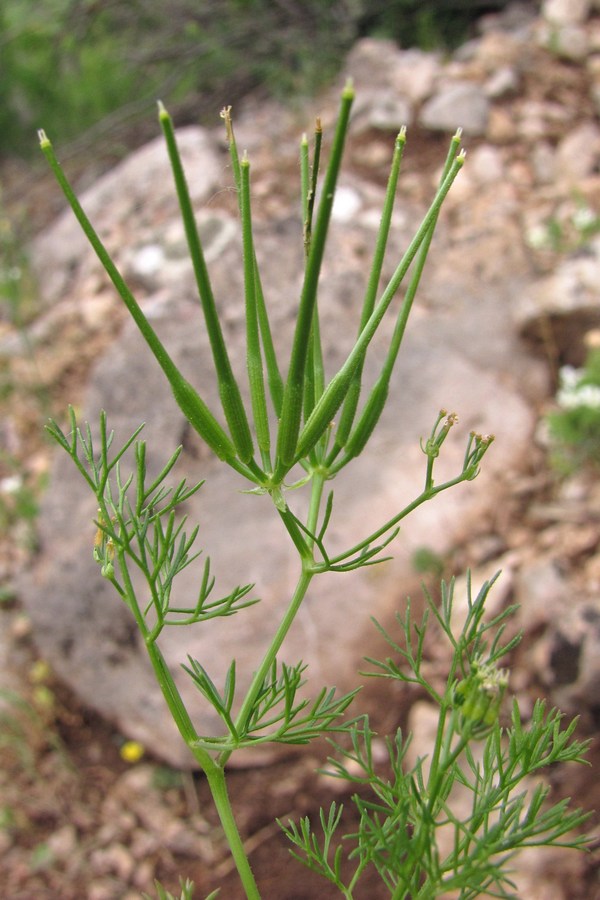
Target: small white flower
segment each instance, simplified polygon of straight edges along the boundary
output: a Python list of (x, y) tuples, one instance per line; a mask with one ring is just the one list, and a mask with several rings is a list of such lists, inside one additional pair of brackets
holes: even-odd
[(583, 370), (569, 365), (561, 367), (559, 375), (561, 386), (566, 389), (572, 389), (576, 388), (583, 374)]
[(542, 225), (539, 225), (532, 227), (527, 231), (526, 238), (527, 244), (533, 249), (542, 249), (547, 248), (550, 244), (549, 234), (546, 226)]
[(592, 209), (588, 207), (579, 207), (573, 214), (571, 218), (574, 227), (579, 231), (583, 232), (600, 224), (598, 217)]
[(577, 396), (579, 400), (579, 405), (593, 408), (600, 409), (600, 386), (586, 384), (577, 389)]
[(571, 409), (584, 406), (594, 408), (600, 408), (600, 386), (585, 384), (580, 383), (583, 376), (583, 370), (569, 366), (565, 366), (560, 369), (559, 377), (560, 381), (560, 386), (556, 396), (557, 402), (563, 409)]

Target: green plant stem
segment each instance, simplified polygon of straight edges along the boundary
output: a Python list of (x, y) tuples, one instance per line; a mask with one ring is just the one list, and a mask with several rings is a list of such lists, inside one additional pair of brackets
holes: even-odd
[[(450, 724), (447, 725), (448, 708), (445, 704), (440, 711), (437, 733), (430, 768), (427, 787), (427, 802), (423, 807), (422, 817), (420, 828), (415, 832), (411, 846), (411, 856), (416, 864), (433, 847), (432, 830), (436, 827), (435, 818), (439, 811), (440, 794), (443, 788), (445, 777), (467, 746), (471, 737), (470, 731), (460, 736), (458, 743), (452, 748), (453, 738), (457, 732), (455, 725), (457, 715), (455, 711), (450, 712)], [(434, 895), (419, 892), (419, 879), (422, 868), (417, 864), (407, 868), (409, 872), (408, 879), (398, 885), (391, 896), (391, 900), (403, 900), (409, 888), (411, 896), (427, 898)]]
[(213, 759), (207, 751), (198, 745), (199, 737), (195, 729), (168, 667), (160, 650), (155, 642), (146, 642), (147, 649), (157, 680), (176, 726), (206, 776), (216, 809), (248, 900), (260, 900), (260, 895), (233, 813), (227, 789), (224, 767)]
[[(316, 573), (312, 550), (300, 534), (290, 512), (279, 512), (293, 538), (291, 524), (301, 542), (301, 546), (294, 540), (302, 559), (302, 571), (288, 607), (276, 633), (258, 669), (255, 673), (235, 721), (235, 728), (238, 733), (243, 733), (248, 718), (253, 708), (259, 692), (294, 621), (307, 592), (312, 579)], [(312, 484), (311, 497), (307, 523), (311, 532), (316, 528), (325, 480), (324, 474), (315, 473)], [(219, 764), (224, 767), (232, 752), (228, 750), (220, 754), (218, 758)]]
[(246, 894), (247, 900), (260, 900), (260, 895), (233, 813), (227, 789), (225, 772), (221, 766), (213, 763), (211, 770), (205, 770), (211, 793), (214, 802), (232, 855)]
[[(304, 565), (288, 607), (273, 639), (253, 677), (244, 700), (235, 721), (235, 725), (239, 734), (244, 732), (247, 720), (254, 706), (257, 697), (283, 643), (293, 623), (315, 573), (309, 566)], [(228, 750), (218, 755), (218, 764), (223, 768), (230, 757), (232, 751)]]
[(312, 486), (309, 509), (307, 520), (307, 528), (310, 533), (316, 533), (318, 519), (325, 482), (325, 476), (321, 471), (317, 470), (313, 473)]

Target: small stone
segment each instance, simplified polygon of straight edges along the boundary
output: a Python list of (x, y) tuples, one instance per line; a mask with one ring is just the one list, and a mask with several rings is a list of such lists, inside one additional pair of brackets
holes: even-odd
[(131, 877), (135, 868), (135, 862), (133, 856), (127, 848), (120, 844), (113, 844), (105, 848), (94, 851), (90, 857), (90, 862), (93, 869), (99, 874), (114, 874), (122, 881), (128, 882)]
[(399, 53), (397, 44), (392, 40), (383, 40), (375, 38), (364, 38), (356, 42), (346, 59), (346, 74), (353, 79), (357, 85), (364, 84), (376, 89), (389, 86), (390, 73), (394, 68)]
[(139, 248), (135, 252), (130, 263), (133, 274), (143, 278), (150, 278), (155, 275), (165, 263), (165, 256), (163, 248), (157, 244), (151, 244)]
[(524, 630), (528, 633), (545, 626), (557, 616), (568, 602), (568, 585), (552, 560), (541, 560), (522, 567), (515, 576), (514, 580), (515, 596), (515, 601), (519, 606), (518, 616)]
[(94, 880), (87, 890), (87, 900), (114, 900), (117, 895), (116, 892), (118, 888), (112, 879), (103, 879), (101, 880)]
[(133, 882), (138, 889), (148, 891), (154, 888), (153, 882), (155, 869), (155, 865), (153, 861), (148, 859), (142, 859), (137, 865), (133, 877)]
[(496, 183), (504, 177), (504, 167), (501, 154), (497, 148), (484, 144), (474, 150), (469, 156), (469, 164), (468, 168), (474, 179), (480, 185), (485, 184)]
[(553, 183), (556, 177), (556, 156), (554, 148), (548, 142), (542, 141), (534, 144), (532, 148), (531, 159), (533, 170), (537, 184), (549, 184)]
[(67, 824), (56, 831), (48, 837), (47, 844), (56, 859), (60, 861), (66, 861), (72, 856), (77, 846), (77, 833), (75, 828), (72, 824)]
[(156, 836), (140, 829), (134, 833), (132, 842), (130, 848), (132, 854), (136, 860), (142, 860), (146, 858), (156, 851), (160, 843)]
[(362, 200), (358, 192), (353, 188), (342, 185), (338, 187), (336, 191), (331, 215), (333, 220), (344, 223), (352, 221), (362, 207)]
[(591, 4), (590, 0), (545, 0), (542, 6), (541, 14), (545, 20), (554, 24), (561, 26), (585, 23), (590, 13)]
[(576, 25), (566, 25), (558, 27), (550, 25), (540, 30), (541, 44), (561, 58), (574, 62), (579, 63), (584, 61), (590, 49), (587, 32), (584, 27)]
[(561, 177), (575, 184), (596, 172), (600, 163), (600, 130), (594, 122), (585, 122), (568, 133), (558, 146), (556, 152), (556, 168)]
[(408, 126), (412, 123), (413, 115), (411, 104), (403, 95), (391, 90), (378, 92), (369, 107), (367, 124), (374, 129), (393, 132), (398, 132), (402, 126)]
[(498, 99), (504, 97), (517, 91), (519, 86), (519, 78), (514, 68), (506, 66), (495, 71), (485, 83), (484, 88), (485, 94), (492, 99)]
[(403, 95), (413, 104), (420, 104), (430, 95), (441, 72), (441, 62), (438, 54), (428, 53), (414, 48), (402, 51), (397, 56), (396, 61), (391, 72), (391, 80), (394, 91)]
[(600, 241), (597, 237), (587, 245), (586, 254), (567, 258), (558, 265), (552, 274), (535, 282), (519, 297), (514, 309), (515, 321), (526, 339), (546, 345), (551, 333), (558, 353), (564, 354), (561, 358), (572, 359), (578, 348), (582, 346), (585, 333), (600, 324), (600, 312), (598, 308), (597, 287), (600, 276)]
[(486, 134), (487, 139), (494, 144), (512, 144), (515, 139), (515, 127), (514, 118), (508, 110), (501, 107), (491, 106)]
[(32, 626), (30, 618), (25, 614), (21, 614), (15, 618), (11, 625), (10, 631), (15, 640), (21, 641), (29, 637), (32, 630)]
[(489, 103), (482, 88), (476, 84), (468, 82), (456, 82), (441, 88), (439, 92), (423, 105), (419, 118), (420, 123), (423, 127), (438, 131), (455, 131), (457, 127), (461, 127), (466, 135), (480, 135), (486, 132), (489, 114)]

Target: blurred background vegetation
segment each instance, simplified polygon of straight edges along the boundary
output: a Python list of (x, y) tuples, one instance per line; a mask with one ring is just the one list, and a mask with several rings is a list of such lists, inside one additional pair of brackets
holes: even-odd
[(274, 0), (86, 0), (3, 0), (0, 10), (0, 159), (12, 156), (28, 157), (37, 152), (36, 129), (43, 126), (74, 155), (84, 153), (97, 139), (109, 134), (127, 149), (154, 134), (154, 118), (151, 114), (157, 97), (163, 98), (180, 123), (213, 119), (220, 106), (257, 89), (276, 95), (306, 97), (333, 78), (353, 42), (362, 35), (379, 35), (397, 40), (400, 46), (452, 48), (467, 38), (478, 16), (507, 7), (509, 0)]

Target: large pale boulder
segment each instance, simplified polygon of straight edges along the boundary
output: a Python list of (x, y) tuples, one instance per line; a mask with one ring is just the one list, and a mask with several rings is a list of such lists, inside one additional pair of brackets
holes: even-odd
[[(335, 502), (329, 540), (333, 550), (349, 547), (392, 516), (422, 490), (425, 459), (419, 446), (442, 407), (458, 412), (460, 420), (439, 461), (438, 481), (459, 471), (469, 430), (497, 434), (479, 480), (457, 488), (419, 509), (404, 525), (392, 548), (394, 561), (348, 575), (332, 574), (318, 578), (280, 654), (290, 664), (302, 659), (309, 665), (309, 692), (328, 684), (346, 690), (356, 686), (361, 657), (376, 638), (370, 616), (386, 621), (402, 604), (406, 585), (412, 581), (411, 552), (422, 544), (441, 554), (473, 529), (490, 530), (503, 499), (503, 475), (519, 466), (527, 454), (534, 418), (520, 391), (523, 383), (539, 383), (513, 334), (509, 310), (526, 271), (506, 225), (510, 212), (478, 183), (477, 211), (488, 231), (475, 250), (473, 220), (464, 219), (454, 235), (443, 218), (421, 294), (403, 347), (387, 410), (367, 452), (334, 483)], [(150, 468), (156, 470), (178, 444), (185, 446), (176, 476), (207, 483), (185, 508), (191, 522), (200, 522), (200, 545), (211, 558), (219, 595), (242, 583), (253, 582), (261, 603), (233, 617), (183, 629), (167, 629), (160, 643), (201, 732), (209, 733), (219, 725), (180, 667), (189, 654), (199, 660), (219, 685), (232, 658), (236, 657), (240, 685), (247, 683), (285, 610), (300, 567), (269, 498), (240, 493), (246, 485), (219, 462), (197, 440), (173, 402), (168, 385), (132, 323), (127, 323), (92, 371), (81, 416), (94, 423), (103, 407), (119, 442), (143, 420)], [(92, 561), (95, 502), (65, 454), (58, 453), (40, 517), (40, 553), (22, 591), (41, 650), (60, 676), (89, 704), (173, 765), (188, 765), (191, 760), (171, 722), (132, 618)], [(217, 397), (209, 350), (189, 263), (175, 248), (180, 240), (168, 164), (156, 145), (151, 188), (142, 151), (84, 195), (84, 205), (98, 213), (107, 240), (126, 274), (137, 284), (146, 311), (176, 361), (215, 410)], [(343, 359), (356, 332), (367, 257), (373, 246), (381, 189), (353, 180), (362, 204), (351, 221), (335, 221), (329, 242), (320, 297), (325, 358), (330, 376)], [(219, 170), (217, 151), (191, 131), (186, 161), (200, 216), (214, 249), (211, 273), (235, 369), (245, 379), (242, 270), (236, 224), (225, 210), (205, 208)], [(280, 357), (287, 359), (302, 270), (302, 226), (293, 213), (257, 228), (257, 250)], [(78, 298), (96, 264), (67, 219), (54, 226), (64, 240), (78, 241), (67, 282), (64, 253), (52, 264), (52, 228), (37, 251), (56, 293), (46, 301), (57, 305)], [(393, 268), (423, 211), (405, 203), (391, 240), (389, 270)], [(373, 380), (393, 326), (389, 321), (368, 360), (365, 378)], [(181, 575), (179, 590), (183, 599), (195, 595), (199, 573), (192, 566)], [(298, 492), (288, 495), (291, 506), (302, 509), (306, 499)]]

